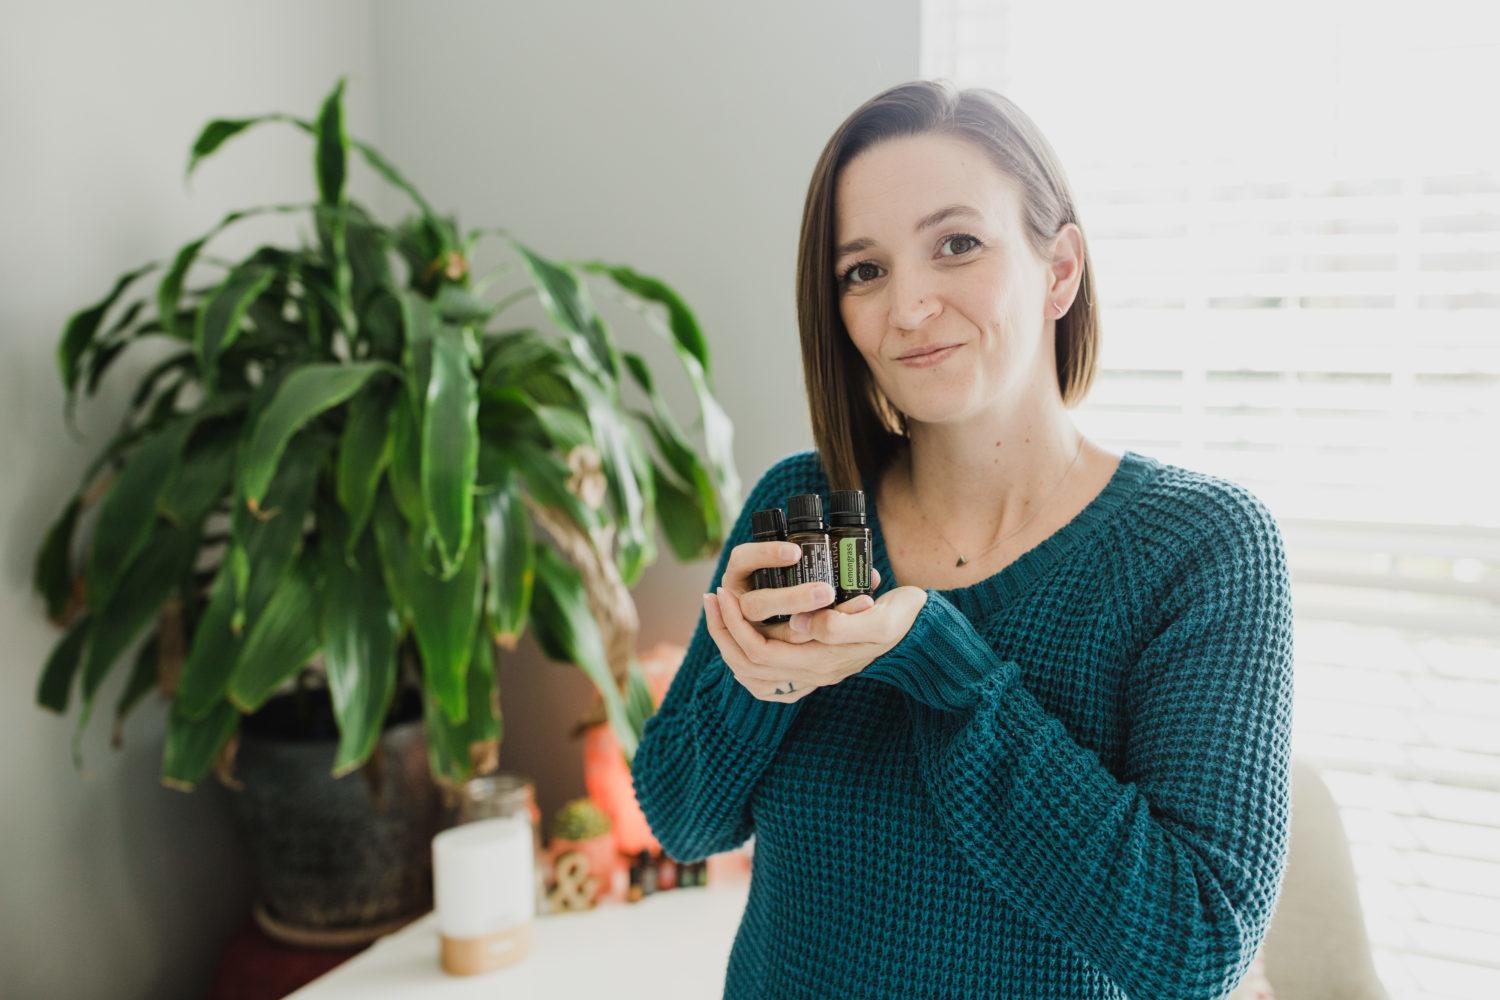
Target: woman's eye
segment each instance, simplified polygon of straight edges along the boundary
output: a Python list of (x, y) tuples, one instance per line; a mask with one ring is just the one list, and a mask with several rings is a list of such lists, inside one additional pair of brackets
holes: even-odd
[[(874, 278), (864, 280), (854, 280), (857, 273), (866, 267), (877, 267), (872, 262), (862, 261), (854, 264), (845, 269), (839, 277), (839, 286), (853, 286), (866, 283)], [(983, 246), (982, 242), (969, 234), (957, 233), (944, 237), (940, 244), (942, 246), (954, 241), (965, 241), (974, 247)], [(952, 254), (944, 254), (940, 256), (959, 256), (973, 251), (972, 249)]]
[(975, 245), (980, 245), (980, 243), (976, 238), (969, 235), (960, 233), (945, 237), (943, 243), (946, 244), (951, 241), (957, 240), (960, 241), (967, 241)]

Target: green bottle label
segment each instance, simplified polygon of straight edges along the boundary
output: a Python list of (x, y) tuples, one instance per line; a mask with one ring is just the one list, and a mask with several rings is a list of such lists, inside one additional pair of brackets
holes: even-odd
[[(846, 591), (862, 590), (868, 588), (868, 573), (860, 574), (859, 539), (855, 537), (840, 538), (838, 548), (839, 578), (839, 587)], [(861, 577), (865, 578), (865, 584), (860, 582)]]

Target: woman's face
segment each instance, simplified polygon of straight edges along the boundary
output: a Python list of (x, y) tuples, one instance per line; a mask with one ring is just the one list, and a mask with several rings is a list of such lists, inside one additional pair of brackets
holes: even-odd
[[(1048, 293), (1055, 283), (1050, 267), (1030, 250), (1022, 235), (1017, 186), (977, 148), (961, 138), (928, 134), (887, 140), (865, 150), (844, 167), (835, 185), (835, 275), (843, 323), (883, 392), (911, 420), (932, 423), (951, 422), (990, 408), (997, 399), (1018, 400), (1050, 371), (1050, 385), (1056, 385)], [(902, 360), (902, 355), (943, 345), (958, 345), (923, 361)], [(928, 216), (954, 205), (973, 209), (922, 224)], [(851, 248), (846, 244), (862, 240), (868, 245)], [(1054, 295), (1067, 303), (1059, 286)]]

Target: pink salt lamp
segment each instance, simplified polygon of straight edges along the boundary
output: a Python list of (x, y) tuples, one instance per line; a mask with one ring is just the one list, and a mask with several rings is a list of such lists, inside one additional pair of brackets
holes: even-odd
[[(661, 850), (660, 845), (652, 833), (636, 799), (630, 771), (611, 726), (606, 723), (590, 727), (584, 734), (583, 747), (584, 778), (587, 793), (610, 817), (618, 851), (631, 856), (643, 849), (655, 853)], [(685, 647), (662, 641), (638, 658), (655, 706), (659, 707), (686, 652)]]

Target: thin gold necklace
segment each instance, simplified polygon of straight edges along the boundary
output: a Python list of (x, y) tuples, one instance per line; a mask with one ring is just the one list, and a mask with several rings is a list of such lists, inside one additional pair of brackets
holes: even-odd
[[(973, 557), (979, 558), (991, 551), (1002, 542), (1018, 533), (1028, 525), (1045, 506), (1045, 501), (1051, 499), (1064, 482), (1081, 455), (1084, 439), (1081, 435), (1079, 445), (1072, 461), (1052, 490), (1036, 507), (1033, 513), (1018, 527), (997, 540)], [(920, 515), (958, 556), (955, 567), (961, 567), (970, 561), (937, 529), (936, 525), (925, 513), (916, 495), (914, 485), (910, 473), (910, 455), (908, 450), (906, 471), (909, 491)]]

